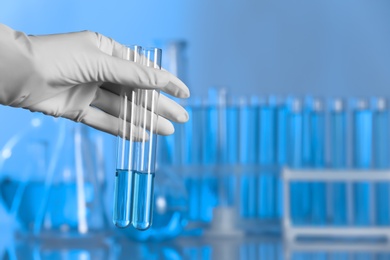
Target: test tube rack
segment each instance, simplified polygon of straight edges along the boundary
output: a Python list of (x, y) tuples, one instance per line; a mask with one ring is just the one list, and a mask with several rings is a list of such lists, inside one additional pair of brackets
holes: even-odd
[[(352, 239), (356, 238), (377, 239), (381, 238), (390, 244), (390, 225), (381, 226), (370, 225), (364, 226), (359, 226), (352, 224), (354, 208), (353, 201), (353, 184), (365, 182), (372, 186), (376, 183), (390, 183), (390, 171), (386, 170), (358, 170), (354, 169), (348, 170), (341, 170), (297, 169), (284, 168), (282, 171), (283, 185), (283, 217), (282, 221), (283, 235), (284, 239), (289, 242), (297, 241), (300, 238), (341, 238)], [(327, 225), (321, 226), (308, 225), (302, 226), (294, 225), (291, 215), (290, 187), (292, 182), (297, 183), (301, 182), (306, 183), (320, 182), (324, 183), (328, 186), (332, 183), (341, 182), (346, 185), (347, 207), (347, 225), (339, 226), (331, 226)], [(370, 188), (370, 203), (372, 207), (370, 211), (370, 222), (373, 223), (375, 208), (375, 192)]]

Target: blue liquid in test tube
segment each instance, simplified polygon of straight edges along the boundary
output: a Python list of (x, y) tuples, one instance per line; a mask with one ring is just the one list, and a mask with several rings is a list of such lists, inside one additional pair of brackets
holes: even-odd
[[(312, 168), (312, 159), (313, 153), (312, 148), (312, 128), (311, 119), (313, 107), (313, 99), (310, 97), (306, 97), (304, 101), (304, 106), (302, 112), (302, 168), (307, 168), (305, 167)], [(301, 204), (301, 213), (302, 221), (307, 222), (311, 221), (312, 213), (312, 202), (314, 198), (312, 197), (311, 192), (313, 188), (313, 183), (301, 182), (299, 183), (300, 195), (299, 200)]]
[[(373, 134), (374, 142), (374, 165), (376, 169), (389, 169), (390, 164), (389, 162), (390, 156), (389, 158), (390, 152), (389, 147), (390, 141), (389, 122), (389, 111), (387, 99), (380, 98), (376, 100), (374, 116), (374, 136)], [(376, 184), (376, 225), (390, 225), (390, 184), (385, 182)]]
[[(190, 146), (192, 151), (191, 154), (191, 158), (189, 158), (189, 165), (201, 165), (202, 159), (202, 143), (204, 132), (197, 129), (204, 129), (204, 110), (199, 99), (196, 99), (193, 104), (191, 108), (187, 108), (189, 112), (190, 118), (190, 124), (185, 124), (185, 127), (188, 128), (188, 133), (191, 133)], [(185, 181), (188, 192), (189, 210), (189, 219), (193, 221), (200, 221), (201, 203), (201, 176), (192, 174), (187, 176)]]
[(140, 172), (134, 171), (131, 173), (133, 176), (133, 186), (134, 196), (132, 218), (132, 224), (136, 229), (141, 230), (145, 230), (149, 228), (152, 223), (153, 209), (153, 204), (154, 176), (155, 176), (154, 172)]
[[(134, 149), (134, 161), (132, 171), (134, 175), (133, 184), (133, 196), (132, 223), (133, 227), (139, 230), (146, 230), (151, 226), (153, 214), (154, 192), (154, 184), (157, 140), (157, 126), (158, 102), (160, 94), (158, 90), (137, 89), (136, 91), (137, 99), (137, 118), (138, 134), (137, 132), (138, 140), (133, 141)], [(161, 49), (156, 48), (144, 49), (143, 56), (143, 65), (156, 69), (161, 69)]]
[[(154, 185), (156, 148), (157, 144), (156, 123), (157, 111), (159, 92), (154, 90), (138, 90), (137, 99), (141, 102), (137, 104), (140, 111), (138, 115), (138, 120), (137, 125), (144, 127), (139, 129), (138, 134), (142, 139), (133, 142), (134, 148), (134, 162), (132, 171), (133, 177), (133, 195), (132, 222), (133, 227), (139, 230), (145, 230), (149, 228), (152, 223), (154, 196)], [(150, 129), (145, 128), (150, 125)], [(144, 56), (148, 57), (151, 55), (146, 55)]]
[(120, 228), (124, 228), (128, 226), (131, 222), (132, 197), (132, 180), (133, 176), (132, 173), (127, 170), (123, 170), (117, 169), (115, 179), (115, 187), (114, 202), (113, 221), (116, 226)]
[[(125, 228), (131, 223), (132, 213), (133, 191), (133, 175), (131, 171), (133, 166), (134, 152), (134, 142), (129, 138), (136, 134), (135, 129), (132, 125), (135, 125), (137, 118), (137, 96), (136, 91), (127, 92), (123, 90), (120, 97), (120, 121), (118, 126), (117, 149), (117, 158), (115, 180), (115, 182), (113, 216), (113, 223), (120, 228)], [(129, 62), (142, 63), (141, 54), (144, 49), (140, 46), (133, 45), (123, 49), (122, 58), (129, 61)]]
[[(342, 169), (346, 168), (347, 164), (347, 135), (346, 137), (347, 130), (347, 115), (344, 102), (340, 99), (335, 99), (332, 103), (331, 107), (330, 116), (330, 129), (331, 151), (330, 155), (331, 161), (331, 167), (335, 169)], [(332, 183), (332, 198), (331, 202), (332, 206), (332, 214), (333, 224), (338, 225), (345, 225), (347, 222), (346, 185), (343, 183)]]
[[(353, 159), (354, 167), (361, 169), (369, 169), (372, 165), (372, 136), (373, 116), (372, 111), (369, 109), (367, 100), (358, 100), (357, 107), (353, 113), (353, 127), (354, 131), (353, 140), (354, 145), (353, 148)], [(357, 225), (370, 225), (370, 190), (371, 188), (369, 183), (361, 183), (354, 184), (354, 215), (355, 219), (354, 223)]]
[[(217, 164), (218, 156), (218, 136), (219, 132), (218, 115), (218, 91), (213, 88), (209, 90), (208, 104), (202, 107), (203, 111), (202, 112), (205, 120), (203, 140), (202, 149), (203, 149), (202, 160), (203, 165), (208, 166), (212, 166)], [(213, 171), (205, 171), (202, 173), (201, 186), (201, 206), (200, 217), (202, 221), (209, 222), (212, 220), (213, 209), (217, 204), (217, 179)]]
[[(222, 125), (221, 129), (220, 134), (221, 139), (224, 139), (220, 142), (221, 152), (220, 150), (221, 159), (220, 163), (227, 165), (237, 166), (239, 159), (239, 151), (238, 147), (239, 143), (239, 126), (239, 111), (237, 101), (230, 97), (226, 106), (221, 108), (222, 109), (220, 117), (220, 121)], [(219, 177), (222, 178), (222, 184), (220, 188), (220, 205), (225, 206), (231, 206), (239, 204), (235, 195), (237, 177), (235, 173), (231, 172), (227, 172), (222, 176)]]
[[(271, 96), (267, 103), (260, 105), (259, 112), (259, 117), (260, 121), (259, 128), (259, 163), (261, 167), (270, 167), (275, 166), (276, 160), (276, 115), (275, 100)], [(277, 185), (277, 179), (272, 171), (262, 171), (259, 179), (258, 212), (259, 217), (263, 219), (273, 219), (276, 215), (276, 207), (277, 199), (276, 195)]]
[[(313, 102), (313, 106), (312, 111), (310, 116), (311, 148), (311, 164), (313, 168), (323, 168), (325, 164), (325, 114), (323, 102), (316, 98)], [(316, 182), (311, 184), (311, 212), (312, 220), (313, 224), (325, 224), (326, 218), (326, 187), (325, 183), (320, 183)]]
[[(302, 135), (303, 131), (302, 126), (303, 121), (301, 101), (297, 99), (293, 99), (291, 102), (288, 114), (287, 144), (287, 158), (288, 166), (292, 168), (302, 168)], [(292, 183), (290, 190), (290, 196), (289, 196), (291, 203), (290, 202), (291, 207), (290, 211), (292, 220), (294, 224), (303, 224), (303, 219), (302, 214), (303, 210), (302, 197), (303, 195), (301, 187), (302, 183)]]
[[(277, 105), (276, 112), (276, 124), (277, 140), (276, 138), (277, 144), (276, 143), (277, 150), (276, 152), (277, 156), (277, 163), (281, 168), (285, 166), (287, 161), (287, 126), (288, 106), (285, 100), (285, 103), (281, 103)], [(277, 180), (278, 184), (277, 189), (277, 197), (278, 195), (277, 202), (277, 217), (280, 218), (283, 216), (283, 185), (282, 187), (283, 181), (279, 174)]]
[[(242, 99), (240, 102), (239, 113), (239, 162), (244, 166), (252, 166), (256, 164), (257, 157), (256, 154), (256, 134), (258, 102), (254, 97), (249, 105), (246, 100)], [(242, 172), (241, 181), (241, 206), (240, 210), (241, 216), (248, 218), (252, 218), (256, 217), (257, 193), (257, 177), (255, 172), (252, 171)]]

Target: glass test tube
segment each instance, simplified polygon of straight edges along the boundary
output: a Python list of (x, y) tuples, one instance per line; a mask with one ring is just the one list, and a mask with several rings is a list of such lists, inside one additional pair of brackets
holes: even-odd
[[(218, 135), (219, 131), (218, 118), (218, 93), (217, 89), (211, 88), (208, 92), (208, 102), (203, 108), (202, 114), (203, 113), (205, 125), (203, 126), (202, 155), (202, 163), (207, 166), (216, 165), (218, 161)], [(217, 189), (217, 178), (213, 171), (203, 171), (201, 177), (200, 190), (201, 194), (200, 203), (201, 207), (200, 214), (201, 221), (208, 222), (212, 221), (212, 217), (213, 208), (218, 204)]]
[[(384, 98), (378, 98), (375, 102), (375, 108), (373, 118), (373, 124), (374, 156), (373, 161), (375, 169), (389, 169), (390, 166), (389, 159), (390, 150), (388, 145), (390, 140), (390, 114), (388, 105), (388, 101)], [(375, 192), (376, 200), (376, 225), (390, 225), (390, 191), (390, 187), (389, 183), (383, 182), (375, 184), (376, 194)]]
[[(287, 160), (288, 166), (292, 168), (298, 169), (303, 167), (302, 160), (302, 146), (303, 140), (302, 136), (303, 130), (303, 123), (302, 104), (299, 99), (294, 98), (290, 101), (288, 115), (287, 137), (286, 141), (288, 149)], [(301, 183), (292, 183), (291, 186), (290, 196), (289, 196), (291, 203), (291, 217), (294, 224), (299, 224), (303, 223), (303, 206), (302, 199), (303, 195), (301, 187), (305, 185)]]
[[(363, 99), (357, 101), (356, 107), (353, 113), (353, 141), (354, 145), (353, 150), (353, 160), (354, 166), (358, 169), (369, 169), (372, 165), (372, 138), (373, 114), (368, 105), (368, 101)], [(354, 183), (354, 207), (355, 211), (354, 213), (355, 219), (354, 223), (357, 225), (370, 225), (370, 199), (371, 187), (370, 183), (362, 182)]]
[[(310, 163), (313, 168), (325, 168), (325, 114), (323, 102), (321, 99), (315, 98), (312, 104), (312, 110), (310, 114), (310, 128), (311, 138), (310, 142), (311, 158)], [(315, 182), (310, 184), (311, 190), (311, 220), (313, 224), (325, 224), (326, 218), (326, 184), (322, 182)]]
[[(302, 167), (307, 168), (312, 167), (311, 162), (312, 164), (312, 135), (313, 135), (311, 127), (311, 116), (313, 112), (313, 97), (308, 96), (303, 99), (302, 116), (302, 142), (301, 146), (302, 150)], [(301, 202), (302, 207), (301, 212), (302, 221), (306, 223), (310, 221), (311, 218), (312, 208), (311, 209), (313, 199), (311, 195), (312, 183), (308, 182), (299, 182), (301, 192), (301, 196), (299, 199)]]
[[(252, 97), (250, 102), (244, 98), (240, 99), (239, 112), (239, 163), (244, 166), (252, 166), (256, 164), (257, 158), (257, 148), (256, 144), (257, 123), (258, 101), (256, 97)], [(256, 217), (257, 197), (257, 179), (256, 172), (250, 169), (247, 171), (243, 172), (241, 179), (241, 202), (240, 213), (243, 218), (251, 218)]]
[[(230, 118), (229, 116), (234, 115), (232, 108), (229, 103), (229, 100), (226, 89), (221, 88), (218, 92), (218, 138), (218, 148), (219, 146), (218, 155), (218, 164), (222, 165), (233, 164), (234, 162), (234, 155), (237, 155), (237, 127), (232, 128), (234, 129), (229, 129), (229, 125), (231, 125), (231, 121), (235, 119), (237, 124), (237, 117)], [(221, 172), (217, 173), (218, 181), (218, 207), (234, 206), (235, 196), (235, 191), (236, 176), (231, 172), (226, 171), (222, 173)], [(229, 157), (233, 157), (233, 161), (228, 161)], [(234, 152), (232, 149), (235, 148)]]
[[(203, 131), (198, 131), (199, 125), (201, 129), (204, 123), (202, 115), (203, 108), (202, 107), (201, 101), (198, 97), (192, 100), (191, 105), (185, 107), (188, 111), (190, 120), (184, 125), (186, 130), (186, 140), (189, 141), (187, 149), (191, 150), (191, 154), (186, 163), (186, 166), (200, 165), (202, 160), (202, 149), (201, 140), (203, 140)], [(187, 173), (185, 180), (186, 186), (188, 193), (188, 209), (189, 211), (188, 216), (189, 220), (194, 221), (200, 221), (201, 201), (200, 176), (197, 174)]]
[[(120, 121), (118, 126), (117, 147), (117, 159), (114, 198), (113, 223), (118, 227), (123, 228), (127, 227), (131, 222), (133, 195), (132, 189), (133, 183), (133, 175), (131, 171), (133, 166), (134, 144), (133, 140), (128, 139), (136, 135), (136, 115), (137, 111), (136, 106), (137, 102), (136, 100), (137, 96), (135, 90), (130, 90), (128, 91), (122, 90), (119, 112)], [(142, 47), (134, 45), (125, 48), (122, 54), (122, 58), (132, 62), (141, 63), (141, 57)]]
[[(286, 166), (287, 158), (287, 126), (288, 104), (288, 99), (284, 100), (280, 100), (276, 107), (276, 130), (277, 134), (276, 141), (276, 164), (282, 167)], [(278, 178), (277, 197), (278, 195), (277, 206), (277, 218), (281, 218), (283, 215), (283, 190), (282, 186), (283, 182), (281, 177), (279, 174)]]
[[(271, 167), (275, 165), (276, 159), (276, 108), (275, 104), (276, 102), (274, 97), (270, 96), (264, 103), (260, 105), (258, 119), (259, 117), (258, 140), (258, 150), (259, 148), (258, 156), (260, 167)], [(262, 171), (259, 177), (258, 202), (258, 216), (263, 219), (270, 219), (275, 217), (276, 192), (275, 188), (277, 187), (277, 180), (272, 171)]]
[[(136, 123), (139, 134), (137, 135), (140, 139), (133, 141), (134, 151), (134, 161), (132, 169), (132, 174), (134, 175), (133, 186), (132, 224), (137, 230), (146, 230), (152, 225), (153, 201), (153, 191), (155, 171), (156, 152), (157, 140), (157, 125), (158, 117), (157, 113), (159, 96), (159, 90), (152, 90), (138, 89), (136, 92), (137, 110), (138, 108)], [(143, 63), (145, 66), (157, 69), (161, 69), (161, 58), (162, 54), (161, 49), (155, 48), (143, 50)]]
[[(239, 126), (238, 128), (239, 122), (239, 115), (238, 100), (231, 96), (227, 98), (226, 115), (226, 157), (225, 165), (237, 165), (239, 160)], [(237, 192), (236, 193), (237, 187), (236, 189), (238, 178), (234, 173), (230, 173), (230, 182), (229, 180), (231, 192), (229, 194), (229, 201), (235, 205), (239, 205), (239, 196), (236, 196)]]
[[(345, 102), (341, 99), (336, 99), (332, 101), (330, 109), (330, 155), (331, 167), (334, 169), (345, 169), (347, 166), (347, 114), (345, 106)], [(332, 216), (333, 224), (338, 225), (345, 225), (347, 222), (347, 209), (346, 184), (341, 182), (338, 182), (331, 184), (332, 190), (331, 194), (332, 198), (331, 200), (332, 208)]]

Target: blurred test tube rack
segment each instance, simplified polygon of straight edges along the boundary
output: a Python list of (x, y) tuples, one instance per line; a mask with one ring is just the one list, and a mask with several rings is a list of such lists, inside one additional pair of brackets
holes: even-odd
[[(208, 98), (193, 98), (182, 105), (189, 111), (190, 121), (182, 125), (175, 125), (176, 133), (161, 140), (158, 167), (163, 171), (168, 172), (182, 179), (187, 192), (188, 228), (198, 227), (206, 231), (205, 234), (217, 234), (209, 230), (219, 227), (222, 235), (229, 229), (232, 234), (253, 233), (283, 232), (285, 217), (286, 203), (289, 203), (291, 223), (290, 229), (296, 226), (310, 226), (331, 228), (330, 224), (335, 226), (362, 227), (373, 225), (369, 230), (378, 227), (390, 227), (390, 186), (386, 170), (390, 169), (390, 151), (389, 110), (387, 98), (325, 98), (288, 96), (283, 98), (273, 96), (259, 97), (238, 97), (230, 95), (223, 89), (210, 89)], [(235, 215), (227, 218), (236, 220), (230, 227), (214, 225), (221, 209), (227, 217), (226, 209), (234, 209)], [(366, 179), (359, 181), (357, 172), (367, 171), (367, 176), (377, 170), (382, 173), (383, 179)], [(314, 171), (308, 180), (292, 178), (299, 177), (299, 170)], [(326, 179), (322, 179), (321, 171), (336, 172)], [(282, 171), (287, 168), (293, 172), (286, 179), (282, 177)], [(286, 194), (282, 191), (288, 180), (290, 193)], [(331, 182), (331, 176), (338, 176)]]
[[(286, 168), (282, 172), (283, 180), (284, 208), (283, 225), (284, 238), (288, 241), (294, 241), (300, 239), (314, 237), (318, 237), (330, 239), (340, 238), (349, 239), (365, 238), (378, 239), (385, 239), (385, 242), (390, 243), (390, 226), (381, 226), (376, 220), (378, 211), (375, 207), (375, 203), (376, 199), (374, 191), (370, 194), (371, 208), (368, 209), (370, 217), (367, 225), (356, 225), (355, 220), (356, 216), (354, 206), (354, 184), (364, 182), (371, 186), (377, 183), (390, 183), (390, 170), (321, 170), (313, 169), (293, 170)], [(291, 216), (292, 201), (289, 199), (291, 190), (290, 189), (291, 184), (297, 182), (326, 183), (328, 192), (331, 192), (331, 183), (340, 182), (346, 185), (346, 200), (347, 222), (343, 225), (335, 223), (331, 212), (326, 213), (327, 220), (325, 224), (317, 225), (315, 223), (308, 221), (303, 225), (297, 225), (294, 221)], [(333, 201), (328, 199), (327, 204)], [(332, 198), (328, 195), (327, 198)]]

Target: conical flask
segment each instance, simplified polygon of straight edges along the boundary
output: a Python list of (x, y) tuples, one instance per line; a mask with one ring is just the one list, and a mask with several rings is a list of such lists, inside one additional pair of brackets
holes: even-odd
[(42, 189), (47, 171), (48, 156), (52, 151), (52, 141), (57, 132), (57, 120), (40, 114), (33, 114), (25, 128), (21, 129), (3, 143), (0, 148), (0, 193), (3, 204), (8, 212), (7, 214), (14, 222), (18, 224), (15, 229), (22, 232), (32, 230), (37, 214), (37, 206), (42, 203)]
[(43, 189), (43, 201), (37, 209), (37, 214), (34, 225), (34, 234), (42, 236), (63, 236), (67, 237), (82, 236), (90, 234), (104, 234), (107, 226), (107, 221), (104, 214), (102, 194), (102, 185), (103, 181), (97, 175), (97, 163), (95, 153), (94, 145), (91, 141), (88, 134), (88, 127), (68, 120), (61, 120), (59, 133), (57, 143), (51, 156)]

